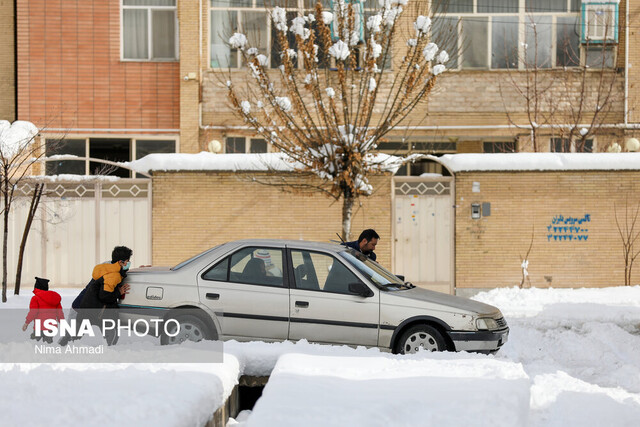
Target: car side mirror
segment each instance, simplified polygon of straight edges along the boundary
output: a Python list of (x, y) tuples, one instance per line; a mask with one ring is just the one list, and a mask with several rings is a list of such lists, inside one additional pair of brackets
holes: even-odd
[(371, 297), (374, 295), (373, 291), (369, 288), (363, 283), (359, 282), (355, 283), (350, 283), (348, 287), (350, 293), (358, 295), (366, 298)]
[(397, 279), (398, 278), (404, 282), (405, 280), (405, 276), (403, 275), (396, 275)]

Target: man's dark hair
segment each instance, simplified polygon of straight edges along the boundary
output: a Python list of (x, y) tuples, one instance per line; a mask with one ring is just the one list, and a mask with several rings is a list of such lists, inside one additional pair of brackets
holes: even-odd
[(375, 230), (371, 229), (367, 229), (363, 231), (362, 232), (358, 239), (358, 243), (359, 243), (363, 240), (371, 241), (373, 238), (378, 239), (380, 238), (378, 234)]
[(112, 254), (112, 258), (111, 262), (114, 263), (120, 261), (124, 261), (129, 260), (131, 256), (133, 251), (132, 250), (125, 246), (117, 246), (113, 249)]

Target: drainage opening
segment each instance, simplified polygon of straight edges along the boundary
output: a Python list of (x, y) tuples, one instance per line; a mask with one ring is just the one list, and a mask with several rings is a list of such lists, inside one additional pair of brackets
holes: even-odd
[(258, 399), (261, 397), (264, 386), (238, 386), (238, 411), (240, 412), (244, 410), (253, 410), (253, 408)]
[(255, 404), (261, 396), (264, 388), (269, 378), (268, 376), (241, 376), (238, 387), (238, 413), (244, 410), (252, 410)]

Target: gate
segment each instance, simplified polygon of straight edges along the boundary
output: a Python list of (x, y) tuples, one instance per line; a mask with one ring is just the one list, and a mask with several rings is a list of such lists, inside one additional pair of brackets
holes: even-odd
[(77, 180), (41, 177), (22, 181), (16, 189), (16, 196), (12, 205), (9, 226), (8, 257), (8, 272), (9, 292), (14, 283), (19, 248), (35, 183), (45, 183), (45, 188), (28, 239), (24, 255), (21, 284), (23, 292), (32, 288), (35, 276), (49, 278), (53, 288), (66, 286), (83, 287), (89, 281), (93, 265), (110, 260), (113, 247), (119, 245), (129, 246), (133, 251), (132, 265), (151, 264), (151, 179), (116, 179), (88, 177), (81, 177)]
[(394, 213), (393, 218), (394, 248), (394, 272), (405, 276), (405, 279), (418, 286), (450, 294), (454, 293), (454, 200), (454, 177), (394, 177)]

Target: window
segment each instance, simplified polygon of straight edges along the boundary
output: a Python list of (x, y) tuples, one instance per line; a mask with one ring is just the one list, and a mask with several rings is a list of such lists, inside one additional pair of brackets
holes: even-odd
[[(83, 138), (79, 140), (75, 139), (62, 140), (47, 139), (45, 152), (47, 157), (58, 155), (72, 155), (84, 158), (86, 150), (86, 142)], [(74, 174), (81, 175), (85, 174), (85, 160), (54, 160), (46, 162), (45, 171), (46, 175)]]
[[(228, 40), (234, 32), (243, 32), (247, 37), (249, 46), (258, 48), (259, 52), (269, 57), (270, 68), (278, 68), (283, 63), (278, 53), (282, 50), (278, 45), (277, 34), (269, 14), (265, 8), (265, 4), (270, 7), (276, 5), (286, 8), (287, 22), (300, 15), (314, 13), (316, 0), (288, 0), (277, 2), (266, 2), (262, 0), (210, 0), (210, 68), (238, 68), (242, 66), (240, 50), (229, 47)], [(357, 26), (364, 28), (364, 20), (371, 7), (364, 3), (365, 8), (363, 12), (357, 15), (359, 20)], [(295, 49), (295, 36), (287, 30), (287, 39), (291, 49)], [(331, 11), (332, 5), (337, 3), (330, 0), (322, 0), (324, 10)], [(298, 58), (293, 61), (296, 66), (302, 67), (302, 58)], [(390, 68), (390, 61), (386, 60), (385, 68)], [(325, 68), (331, 64), (321, 64), (319, 68)], [(313, 30), (314, 26), (310, 24), (309, 28)], [(322, 51), (318, 54), (322, 58)]]
[(486, 153), (516, 153), (516, 144), (513, 140), (509, 142), (483, 142), (483, 151)]
[[(588, 55), (586, 46), (581, 46), (581, 0), (450, 0), (441, 2), (438, 11), (444, 13), (438, 18), (454, 31), (445, 32), (436, 19), (433, 29), (434, 39), (439, 46), (451, 53), (452, 58), (457, 57), (458, 61), (447, 64), (448, 69), (511, 69), (567, 67), (588, 63), (586, 59)], [(599, 58), (606, 56), (605, 67), (613, 67), (615, 58), (615, 50), (598, 47)], [(603, 26), (598, 23), (593, 23), (598, 28)], [(611, 40), (610, 31), (606, 36)]]
[(221, 281), (268, 286), (276, 286), (281, 287), (284, 285), (283, 278), (283, 258), (281, 249), (249, 247), (242, 249), (221, 261), (202, 275), (203, 280)]
[(115, 162), (125, 162), (139, 159), (149, 154), (156, 153), (176, 153), (176, 140), (139, 139), (121, 138), (77, 138), (75, 139), (46, 139), (46, 156), (51, 157), (57, 155), (72, 155), (83, 158), (76, 160), (47, 160), (45, 166), (45, 174), (50, 175), (68, 174), (85, 175), (105, 174), (128, 178), (132, 176), (132, 172), (127, 169), (115, 167), (104, 163), (96, 162), (91, 162), (86, 158), (90, 157)]
[(122, 0), (122, 59), (137, 60), (177, 60), (177, 35), (176, 0)]
[(335, 258), (329, 255), (320, 253), (298, 250), (292, 250), (291, 253), (296, 288), (302, 289), (345, 294), (352, 294), (349, 290), (349, 284), (361, 282), (355, 274), (350, 271), (347, 267)]
[(267, 143), (264, 139), (256, 138), (234, 137), (227, 137), (225, 140), (225, 153), (267, 153), (268, 151)]
[(551, 138), (551, 148), (550, 146), (552, 152), (560, 152), (564, 153), (575, 152), (593, 152), (594, 148), (594, 143), (593, 139), (586, 139), (582, 144), (581, 140), (577, 140), (572, 143), (569, 139), (565, 138)]

